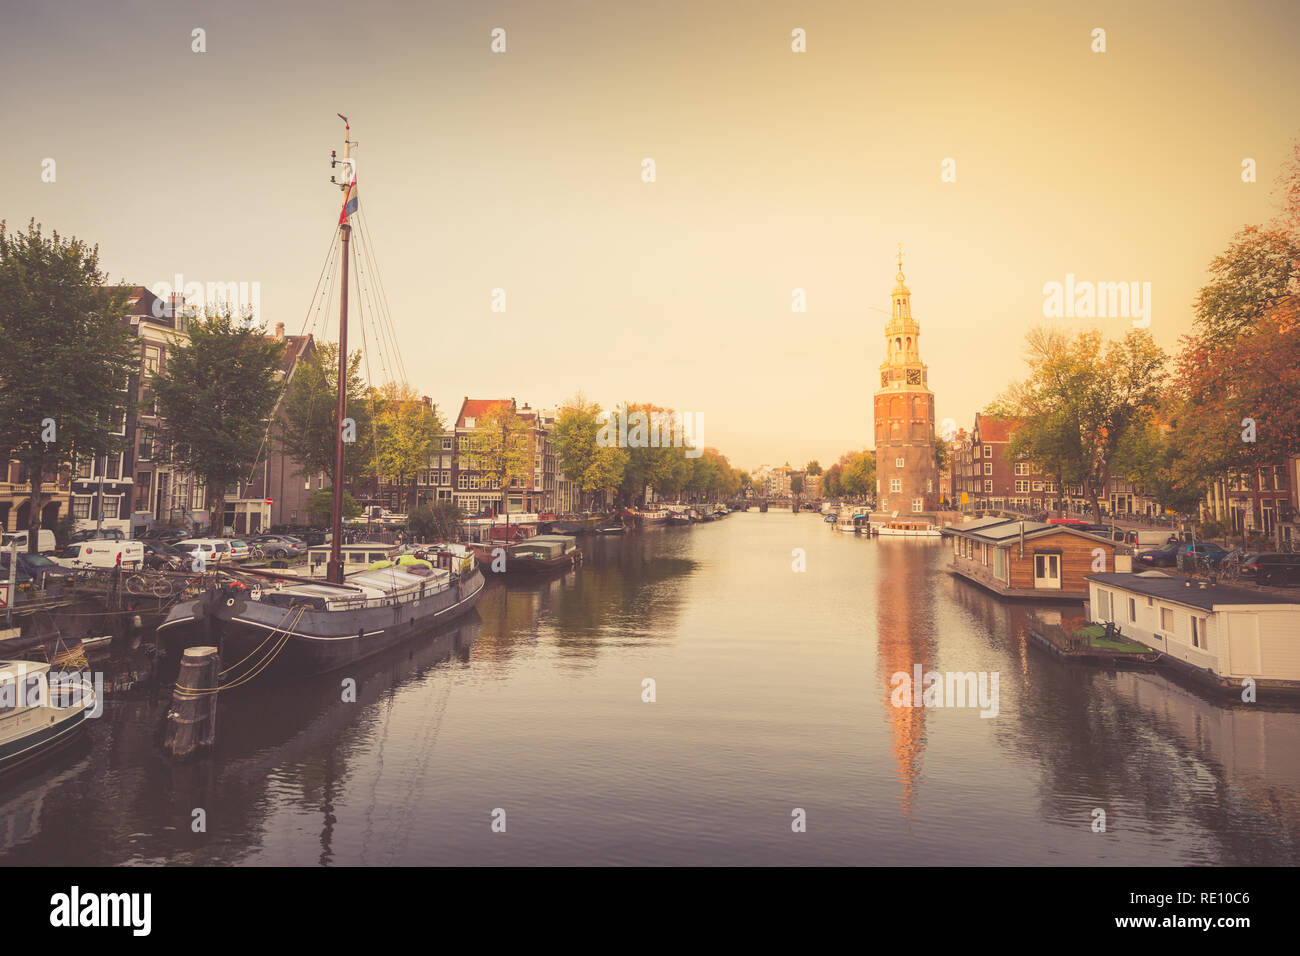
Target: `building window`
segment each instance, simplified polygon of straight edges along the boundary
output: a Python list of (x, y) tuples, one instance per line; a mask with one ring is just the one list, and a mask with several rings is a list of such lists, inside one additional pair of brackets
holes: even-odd
[(141, 432), (141, 436), (139, 450), (139, 458), (146, 461), (151, 460), (153, 456), (154, 436), (154, 428), (144, 428)]
[(117, 480), (121, 474), (121, 455), (107, 456), (105, 478), (108, 480)]
[(78, 459), (77, 466), (76, 476), (80, 478), (88, 478), (92, 477), (93, 467), (93, 459), (89, 457), (82, 457)]
[(993, 484), (991, 480), (984, 480), (984, 493), (991, 493), (993, 489), (992, 486)]
[(992, 462), (984, 462), (983, 474), (987, 476), (992, 474)]
[(890, 489), (891, 493), (897, 493), (901, 492), (901, 479), (890, 479)]
[(985, 444), (983, 447), (983, 458), (992, 458), (992, 449), (991, 445)]
[(1035, 492), (1043, 492), (1043, 482), (1039, 481), (1032, 482), (1032, 490)]
[(1020, 476), (1027, 476), (1029, 473), (1029, 464), (1025, 462), (1018, 462), (1015, 466), (1015, 475)]
[(161, 349), (155, 346), (145, 346), (144, 351), (144, 362), (143, 366), (146, 376), (150, 377), (159, 371), (161, 355)]
[(897, 468), (901, 468), (905, 467), (905, 457), (896, 457), (895, 463)]
[(913, 512), (920, 512), (924, 510), (924, 500), (921, 498), (913, 498), (912, 507)]
[(1206, 632), (1207, 619), (1191, 615), (1191, 620), (1192, 642), (1193, 646), (1204, 650), (1208, 649), (1208, 636)]
[(108, 519), (115, 519), (119, 517), (119, 507), (122, 496), (105, 496), (103, 499), (103, 518)]
[(1136, 622), (1136, 602), (1134, 598), (1130, 597), (1128, 600), (1128, 614), (1130, 623)]
[(458, 475), (458, 482), (457, 486), (459, 490), (469, 490), (469, 475), (463, 472)]
[(91, 496), (74, 495), (72, 499), (72, 513), (74, 518), (83, 519), (88, 519), (90, 516)]
[(1165, 632), (1172, 633), (1174, 629), (1173, 611), (1168, 608), (1160, 608), (1160, 629)]

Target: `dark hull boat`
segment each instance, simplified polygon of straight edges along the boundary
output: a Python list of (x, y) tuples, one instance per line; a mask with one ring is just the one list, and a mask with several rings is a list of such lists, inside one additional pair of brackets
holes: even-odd
[(324, 582), (307, 582), (269, 589), (231, 584), (174, 606), (157, 632), (177, 646), (214, 645), (220, 648), (223, 668), (231, 668), (230, 681), (254, 673), (290, 673), (301, 675), (325, 672), (354, 663), (468, 613), (475, 607), (485, 582), (482, 574), (470, 564), (464, 573), (435, 570), (420, 575), (408, 567), (361, 571), (345, 578), (346, 588)]
[(570, 535), (547, 534), (538, 535), (505, 549), (504, 562), (498, 559), (500, 546), (493, 547), (477, 544), (471, 546), (475, 556), (483, 568), (492, 573), (511, 575), (535, 575), (567, 570), (581, 566), (583, 553), (577, 546), (575, 537)]

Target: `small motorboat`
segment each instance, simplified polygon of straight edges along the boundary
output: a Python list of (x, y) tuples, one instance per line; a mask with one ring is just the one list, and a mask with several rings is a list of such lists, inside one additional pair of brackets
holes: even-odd
[(93, 686), (80, 671), (51, 671), (51, 664), (21, 660), (0, 660), (0, 775), (67, 745), (76, 738), (84, 727), (87, 716), (97, 716), (97, 700)]

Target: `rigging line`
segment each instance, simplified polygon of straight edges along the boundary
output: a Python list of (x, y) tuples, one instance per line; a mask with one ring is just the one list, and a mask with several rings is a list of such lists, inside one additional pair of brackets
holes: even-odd
[(361, 226), (365, 236), (365, 250), (368, 257), (371, 261), (371, 270), (374, 274), (374, 280), (377, 286), (377, 295), (382, 307), (379, 311), (382, 321), (386, 323), (403, 381), (407, 381), (407, 374), (400, 348), (397, 347), (397, 339), (382, 274), (378, 264), (378, 254), (373, 239), (370, 234), (367, 221), (363, 215), (361, 222)]
[[(367, 222), (363, 219), (362, 225), (367, 235), (367, 244), (370, 255), (375, 259), (373, 269), (375, 273), (380, 295), (394, 345), (396, 348), (397, 340), (391, 307), (387, 296), (386, 287), (383, 276), (378, 264), (378, 252), (377, 247), (370, 235)], [(403, 378), (406, 379), (406, 371), (403, 359), (402, 370)], [(399, 360), (402, 360), (401, 353), (398, 349)]]
[(364, 256), (364, 285), (370, 308), (369, 316), (374, 325), (377, 346), (380, 350), (380, 357), (387, 380), (393, 382), (404, 381), (404, 376), (399, 380), (400, 364), (400, 352), (385, 338), (382, 311), (376, 299), (373, 277), (375, 271), (368, 245), (362, 241), (359, 255)]
[[(254, 476), (262, 461), (263, 453), (267, 449), (271, 433), (275, 423), (276, 411), (280, 408), (288, 389), (291, 374), (285, 373), (277, 396), (266, 425), (258, 451), (250, 467), (248, 477), (244, 483), (246, 492), (248, 487), (253, 481)], [(341, 231), (336, 227), (330, 243), (330, 250), (327, 254), (325, 263), (322, 269), (322, 276), (332, 257), (332, 253)], [(309, 304), (307, 315), (310, 318), (311, 308)], [(320, 278), (318, 278), (317, 290), (319, 290)], [(304, 330), (306, 326), (306, 317), (304, 323)], [(317, 291), (313, 291), (314, 298)]]
[(376, 494), (378, 493), (379, 476), (379, 453), (377, 437), (377, 417), (376, 388), (373, 379), (369, 356), (370, 352), (365, 324), (361, 323), (361, 328), (363, 339), (363, 349), (362, 354), (365, 365), (368, 388), (367, 390), (371, 406), (371, 413), (370, 420), (372, 432), (372, 460), (371, 464), (374, 475)]
[[(363, 254), (361, 250), (354, 250), (358, 280), (358, 294), (362, 325), (369, 319), (373, 321), (374, 310), (370, 287), (370, 281), (369, 272), (362, 260)], [(376, 347), (378, 351), (380, 364), (387, 381), (393, 380), (391, 367), (385, 345), (379, 337), (380, 328), (376, 324)]]

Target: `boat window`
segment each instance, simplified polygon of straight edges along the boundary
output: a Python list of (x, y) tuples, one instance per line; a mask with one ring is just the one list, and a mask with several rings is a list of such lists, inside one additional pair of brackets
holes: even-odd
[(378, 561), (383, 561), (387, 559), (387, 555), (381, 552), (373, 552), (368, 555), (369, 561), (373, 562)]
[(346, 555), (346, 559), (347, 563), (365, 563), (365, 552), (348, 552)]

